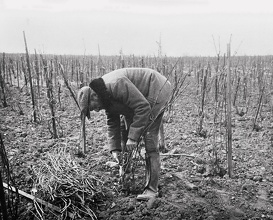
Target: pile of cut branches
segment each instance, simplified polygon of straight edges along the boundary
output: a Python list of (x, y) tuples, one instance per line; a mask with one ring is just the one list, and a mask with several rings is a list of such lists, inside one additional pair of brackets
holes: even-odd
[[(103, 193), (102, 191), (103, 182), (93, 175), (87, 170), (80, 166), (70, 153), (64, 147), (56, 149), (52, 152), (47, 153), (47, 159), (41, 161), (37, 166), (33, 167), (33, 171), (35, 176), (35, 185), (32, 190), (32, 194), (36, 194), (35, 196), (50, 202), (59, 207), (63, 216), (73, 216), (73, 218), (86, 218), (97, 219), (97, 218), (93, 210), (97, 208), (97, 204), (101, 201)], [(42, 220), (43, 218), (43, 211), (42, 207), (36, 208), (36, 210)]]

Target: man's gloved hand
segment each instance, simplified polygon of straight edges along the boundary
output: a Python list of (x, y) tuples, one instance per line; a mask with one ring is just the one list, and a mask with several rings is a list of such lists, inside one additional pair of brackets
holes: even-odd
[(137, 144), (137, 142), (131, 139), (128, 139), (126, 145), (126, 147), (127, 151), (131, 151), (136, 148)]
[(120, 164), (121, 162), (121, 152), (117, 150), (113, 150), (115, 151), (112, 151), (112, 155), (113, 157), (116, 161), (116, 162)]

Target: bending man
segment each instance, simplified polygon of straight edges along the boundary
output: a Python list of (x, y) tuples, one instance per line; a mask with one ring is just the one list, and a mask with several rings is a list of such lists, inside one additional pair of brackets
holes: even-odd
[[(122, 150), (121, 143), (126, 143), (125, 145), (128, 151), (132, 150), (136, 147), (141, 135), (144, 139), (146, 153), (145, 157), (146, 163), (146, 184), (143, 193), (136, 197), (140, 200), (145, 200), (158, 196), (158, 182), (160, 170), (160, 161), (158, 145), (159, 130), (162, 119), (164, 113), (164, 109), (171, 95), (171, 84), (163, 75), (151, 69), (145, 68), (126, 68), (113, 71), (106, 74), (99, 78), (92, 80), (89, 86), (82, 87), (78, 94), (78, 99), (82, 112), (90, 119), (90, 111), (100, 111), (104, 108), (107, 116), (108, 134), (108, 141), (110, 152), (117, 161)], [(127, 127), (127, 133), (125, 137), (121, 133), (120, 116), (124, 116)]]

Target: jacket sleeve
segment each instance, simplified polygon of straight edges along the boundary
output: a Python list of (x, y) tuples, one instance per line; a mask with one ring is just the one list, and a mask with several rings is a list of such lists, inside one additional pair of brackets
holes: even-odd
[(108, 131), (107, 129), (108, 135), (108, 143), (110, 152), (113, 152), (111, 151), (115, 150), (121, 151), (121, 139), (120, 122), (120, 115), (118, 114), (112, 114), (108, 112), (106, 112), (107, 117), (107, 121)]
[(129, 129), (128, 138), (137, 141), (140, 137), (146, 126), (148, 122), (151, 109), (150, 105), (146, 98), (143, 95), (137, 88), (128, 78), (124, 77), (123, 77), (113, 84), (112, 90), (113, 94), (113, 97), (122, 103), (130, 108), (134, 111), (133, 121)]

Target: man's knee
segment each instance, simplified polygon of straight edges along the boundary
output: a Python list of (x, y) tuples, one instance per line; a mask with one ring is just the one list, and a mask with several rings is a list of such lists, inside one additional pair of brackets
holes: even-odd
[(158, 133), (152, 132), (147, 132), (145, 136), (145, 149), (147, 153), (152, 152), (159, 152), (158, 142), (159, 136), (158, 138)]

